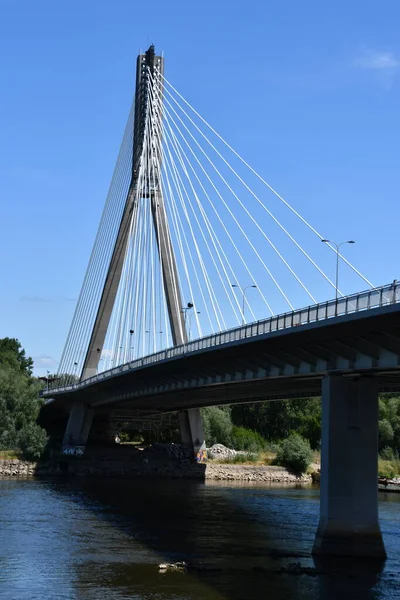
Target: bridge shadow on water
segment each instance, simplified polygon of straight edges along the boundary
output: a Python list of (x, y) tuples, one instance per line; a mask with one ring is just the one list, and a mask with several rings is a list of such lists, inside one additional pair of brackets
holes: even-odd
[[(103, 590), (101, 596), (78, 596), (88, 598), (193, 599), (212, 600), (223, 599), (242, 600), (277, 599), (326, 600), (385, 599), (377, 585), (384, 564), (324, 560), (313, 562), (310, 553), (318, 517), (318, 490), (213, 484), (182, 480), (161, 480), (137, 479), (133, 480), (70, 477), (46, 483), (57, 494), (76, 506), (77, 515), (84, 515), (75, 526), (82, 525), (88, 536), (87, 541), (97, 535), (102, 539), (94, 552), (83, 545), (80, 559), (75, 565), (77, 585), (86, 588), (92, 579)], [(170, 572), (159, 574), (158, 563), (184, 561), (195, 567), (186, 573)]]

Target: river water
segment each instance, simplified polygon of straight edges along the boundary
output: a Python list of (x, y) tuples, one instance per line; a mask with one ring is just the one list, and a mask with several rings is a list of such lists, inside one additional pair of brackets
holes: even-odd
[[(380, 495), (381, 525), (389, 558), (383, 566), (365, 562), (359, 565), (336, 563), (314, 564), (310, 555), (319, 512), (319, 490), (315, 488), (292, 488), (213, 484), (174, 480), (135, 480), (67, 478), (55, 480), (0, 480), (0, 598), (10, 600), (62, 599), (107, 600), (133, 599), (138, 600), (288, 600), (400, 599), (400, 495)], [(181, 561), (206, 564), (207, 570), (159, 573), (158, 563)]]

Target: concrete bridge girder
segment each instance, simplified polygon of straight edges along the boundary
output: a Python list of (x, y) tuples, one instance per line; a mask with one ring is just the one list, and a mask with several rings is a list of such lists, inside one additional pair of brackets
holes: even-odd
[(387, 333), (371, 332), (366, 337), (371, 341), (384, 350), (391, 353), (393, 356), (400, 357), (400, 339), (394, 335)]

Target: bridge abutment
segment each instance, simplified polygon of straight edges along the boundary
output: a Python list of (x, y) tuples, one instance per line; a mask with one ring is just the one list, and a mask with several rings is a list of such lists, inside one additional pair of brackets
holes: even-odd
[(378, 383), (373, 377), (362, 377), (353, 379), (339, 375), (329, 375), (323, 378), (322, 391), (322, 432), (321, 467), (320, 519), (313, 550), (314, 555), (328, 555), (380, 558), (386, 557), (378, 516), (377, 460), (378, 456)]
[(82, 402), (75, 402), (72, 406), (67, 425), (63, 440), (63, 446), (86, 445), (92, 424), (94, 414), (94, 410), (88, 409), (86, 405)]
[(185, 450), (192, 455), (196, 456), (200, 450), (205, 449), (205, 439), (202, 422), (200, 411), (197, 407), (194, 409), (190, 409), (178, 412), (178, 418), (181, 435), (182, 444)]

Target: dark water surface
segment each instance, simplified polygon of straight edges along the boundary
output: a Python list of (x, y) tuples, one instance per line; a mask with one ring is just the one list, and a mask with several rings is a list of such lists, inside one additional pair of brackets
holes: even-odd
[[(319, 490), (201, 483), (186, 481), (125, 480), (72, 478), (59, 480), (0, 480), (0, 598), (10, 600), (62, 599), (113, 600), (129, 599), (142, 600), (253, 600), (319, 599), (323, 600), (400, 599), (400, 495), (381, 495), (380, 507), (381, 525), (389, 558), (382, 567), (365, 561), (360, 565), (325, 564), (315, 565), (310, 555), (319, 513)], [(158, 563), (180, 561), (204, 563), (219, 570), (159, 574)]]

